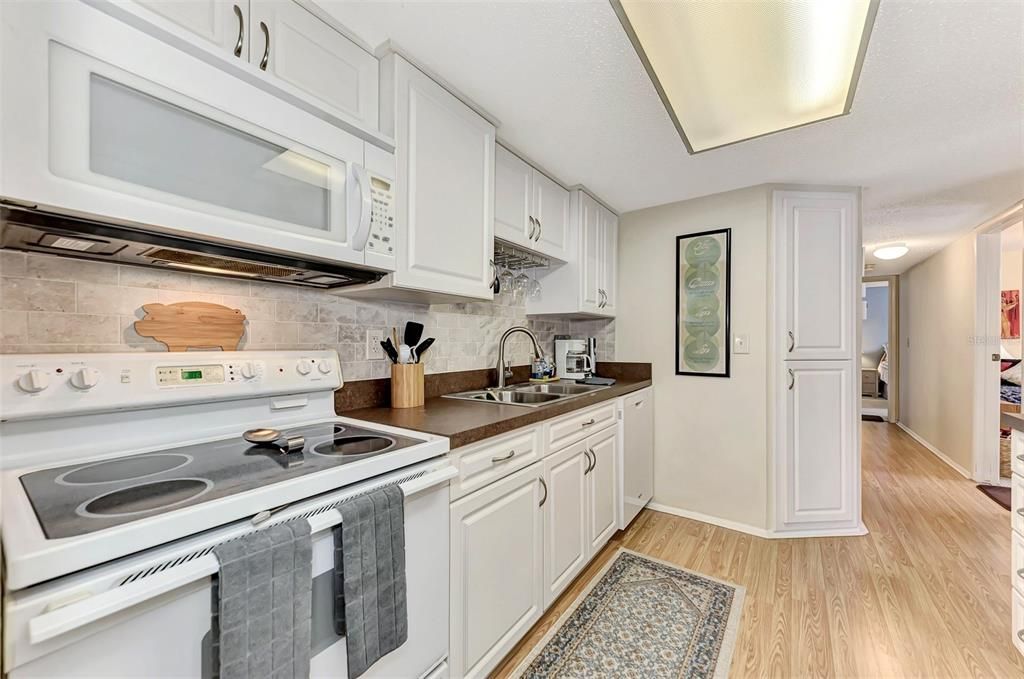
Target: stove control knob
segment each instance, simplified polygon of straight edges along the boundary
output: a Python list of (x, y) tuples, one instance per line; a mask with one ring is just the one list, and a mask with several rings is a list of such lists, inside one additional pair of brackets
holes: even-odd
[(28, 393), (37, 393), (43, 391), (49, 386), (50, 376), (48, 372), (36, 369), (32, 369), (18, 378), (17, 384), (20, 389)]
[(243, 378), (247, 380), (255, 378), (257, 373), (255, 365), (251, 362), (243, 362), (240, 368), (240, 372)]
[(313, 362), (309, 359), (300, 359), (296, 365), (296, 369), (299, 374), (304, 376), (310, 374), (313, 368)]
[(327, 375), (332, 372), (333, 368), (331, 361), (323, 361), (318, 364), (318, 369), (321, 374)]
[(100, 377), (100, 373), (97, 369), (89, 367), (83, 367), (74, 372), (70, 379), (72, 386), (81, 390), (88, 390), (94, 387), (98, 384)]

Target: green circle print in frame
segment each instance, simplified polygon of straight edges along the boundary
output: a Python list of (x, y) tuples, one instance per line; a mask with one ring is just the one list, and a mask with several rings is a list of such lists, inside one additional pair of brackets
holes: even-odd
[(676, 374), (715, 377), (730, 377), (730, 326), (731, 228), (677, 236), (676, 271)]

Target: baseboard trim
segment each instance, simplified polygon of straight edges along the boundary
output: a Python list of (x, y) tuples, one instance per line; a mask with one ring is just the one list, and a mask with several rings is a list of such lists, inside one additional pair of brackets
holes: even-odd
[(901, 421), (895, 423), (913, 439), (938, 458), (965, 478), (973, 481), (971, 473), (946, 455), (914, 431), (907, 426)]
[(774, 537), (770, 531), (754, 526), (717, 517), (654, 502), (650, 502), (645, 508), (705, 523), (767, 539)]

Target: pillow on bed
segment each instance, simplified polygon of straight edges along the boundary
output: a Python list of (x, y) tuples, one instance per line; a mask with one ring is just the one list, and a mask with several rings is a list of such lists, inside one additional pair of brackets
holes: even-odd
[(1001, 367), (1002, 371), (1000, 375), (1001, 381), (1006, 384), (1021, 386), (1022, 382), (1022, 365), (1019, 359), (1007, 360), (1003, 359)]

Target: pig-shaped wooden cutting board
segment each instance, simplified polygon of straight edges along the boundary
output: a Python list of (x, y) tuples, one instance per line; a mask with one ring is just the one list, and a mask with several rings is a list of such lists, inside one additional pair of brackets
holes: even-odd
[(226, 351), (236, 351), (245, 330), (245, 315), (238, 309), (233, 309), (217, 304), (193, 301), (168, 304), (155, 303), (142, 305), (146, 317), (134, 323), (135, 330), (141, 336), (150, 337), (166, 345), (169, 351), (185, 351), (191, 348), (219, 348)]

